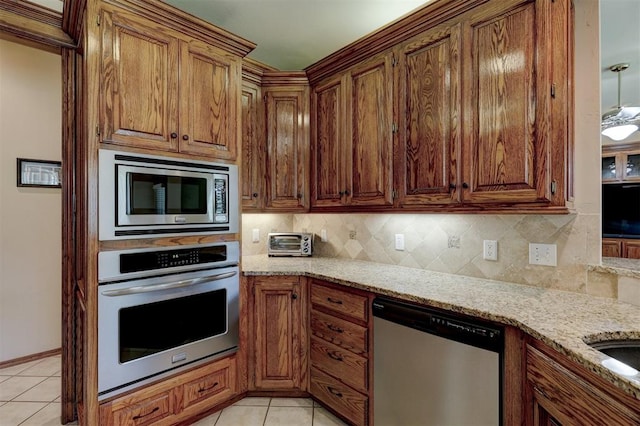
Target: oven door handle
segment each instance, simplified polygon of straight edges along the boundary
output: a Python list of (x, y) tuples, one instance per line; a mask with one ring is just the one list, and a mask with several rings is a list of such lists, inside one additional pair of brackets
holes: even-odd
[(145, 286), (139, 286), (115, 290), (104, 290), (101, 294), (105, 296), (111, 297), (136, 294), (151, 292), (187, 287), (201, 284), (224, 279), (237, 275), (236, 271), (199, 278), (169, 283)]

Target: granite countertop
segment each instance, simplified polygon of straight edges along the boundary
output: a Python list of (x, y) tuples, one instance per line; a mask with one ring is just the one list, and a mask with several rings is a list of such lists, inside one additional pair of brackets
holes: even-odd
[(638, 259), (619, 258), (609, 257), (602, 257), (602, 265), (590, 265), (588, 270), (599, 272), (610, 273), (623, 276), (640, 279), (640, 260)]
[(242, 270), (245, 275), (300, 275), (322, 279), (347, 286), (394, 297), (494, 321), (502, 324), (515, 326), (559, 351), (634, 397), (640, 400), (640, 373), (630, 376), (618, 374), (601, 365), (609, 357), (584, 343), (612, 339), (640, 339), (640, 307), (610, 299), (569, 292), (442, 273), (412, 268), (361, 261), (318, 257), (306, 258), (271, 258), (265, 255), (242, 256)]

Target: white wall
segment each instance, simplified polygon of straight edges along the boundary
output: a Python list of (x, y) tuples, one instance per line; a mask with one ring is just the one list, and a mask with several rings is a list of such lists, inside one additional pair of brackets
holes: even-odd
[(57, 348), (61, 346), (61, 189), (17, 188), (16, 183), (16, 157), (61, 161), (61, 56), (0, 39), (0, 362)]

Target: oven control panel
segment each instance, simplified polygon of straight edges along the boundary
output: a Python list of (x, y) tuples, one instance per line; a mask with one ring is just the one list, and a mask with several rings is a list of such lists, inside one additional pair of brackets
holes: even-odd
[(165, 268), (186, 265), (191, 265), (199, 263), (200, 256), (200, 249), (192, 249), (190, 250), (183, 250), (175, 252), (161, 252), (157, 253), (157, 263), (160, 268)]

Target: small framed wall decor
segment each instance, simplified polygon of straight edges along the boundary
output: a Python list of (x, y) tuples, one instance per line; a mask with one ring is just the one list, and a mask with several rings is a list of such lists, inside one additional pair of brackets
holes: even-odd
[(40, 187), (61, 188), (61, 162), (41, 160), (17, 158), (17, 187)]

